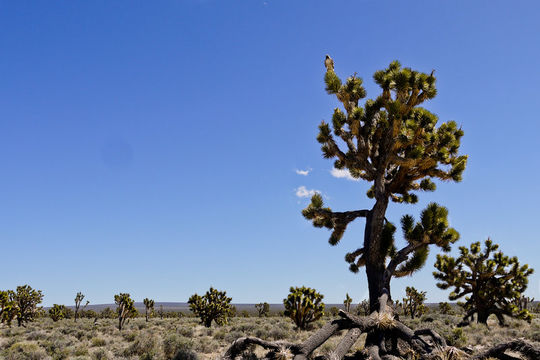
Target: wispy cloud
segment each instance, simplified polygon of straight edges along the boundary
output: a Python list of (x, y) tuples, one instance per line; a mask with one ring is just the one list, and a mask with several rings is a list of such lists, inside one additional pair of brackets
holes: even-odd
[(306, 198), (311, 197), (316, 194), (318, 193), (318, 194), (322, 193), (318, 190), (312, 189), (307, 189), (305, 186), (301, 186), (294, 190), (296, 191), (296, 196), (300, 198)]
[(310, 173), (312, 169), (310, 168), (309, 168), (305, 170), (297, 169), (296, 168), (295, 172), (300, 175), (306, 176)]
[(348, 180), (354, 181), (358, 181), (360, 179), (355, 179), (355, 178), (351, 176), (350, 172), (346, 169), (339, 169), (333, 168), (331, 171), (331, 175), (337, 178), (345, 178)]

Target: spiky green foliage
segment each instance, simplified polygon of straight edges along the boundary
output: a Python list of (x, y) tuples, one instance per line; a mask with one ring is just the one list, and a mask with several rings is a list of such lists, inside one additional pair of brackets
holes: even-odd
[[(79, 312), (81, 304), (85, 296), (82, 292), (78, 292), (74, 300), (75, 302), (75, 307), (74, 320), (76, 323), (78, 316), (79, 318)], [(84, 306), (82, 310), (84, 310), (89, 303), (89, 301), (86, 301), (86, 303)]]
[(419, 291), (413, 287), (406, 287), (406, 296), (403, 300), (402, 307), (405, 315), (410, 315), (413, 320), (417, 316), (419, 316), (426, 312), (426, 307), (424, 304), (426, 297), (426, 291)]
[(439, 311), (440, 313), (445, 315), (450, 314), (452, 313), (452, 309), (451, 305), (447, 302), (440, 302), (438, 306)]
[(226, 296), (226, 292), (217, 290), (212, 287), (211, 286), (204, 296), (200, 296), (194, 293), (188, 300), (189, 305), (192, 312), (201, 319), (201, 323), (206, 327), (210, 327), (213, 321), (218, 325), (222, 325), (227, 324), (228, 318), (233, 316), (233, 309), (231, 304), (232, 298)]
[(348, 295), (350, 294), (346, 293), (346, 296), (343, 302), (343, 304), (345, 305), (345, 309), (348, 313), (350, 310), (350, 309), (352, 302), (352, 298)]
[(266, 302), (262, 303), (260, 303), (255, 305), (256, 310), (257, 310), (259, 318), (260, 317), (266, 317), (269, 315), (270, 309), (270, 305)]
[(477, 322), (486, 324), (490, 314), (496, 314), (500, 324), (504, 324), (504, 315), (530, 321), (532, 317), (528, 310), (519, 308), (514, 301), (520, 298), (527, 287), (528, 276), (534, 272), (526, 264), (521, 267), (517, 258), (504, 255), (491, 240), (487, 239), (482, 250), (480, 242), (471, 243), (470, 248), (460, 247), (460, 255), (457, 259), (447, 255), (438, 255), (435, 267), (438, 271), (433, 272), (435, 278), (440, 281), (437, 286), (442, 289), (454, 288), (449, 296), (449, 300), (456, 300), (465, 297), (465, 302), (463, 306), (466, 312), (464, 320), (472, 318), (473, 314), (477, 313)]
[(55, 322), (56, 322), (65, 318), (65, 311), (66, 307), (64, 305), (54, 304), (49, 310), (49, 317)]
[(358, 305), (356, 309), (356, 313), (359, 315), (363, 315), (365, 316), (370, 314), (370, 306), (369, 301), (365, 300), (362, 300)]
[[(415, 241), (415, 245), (409, 246), (398, 252), (393, 243), (394, 226), (384, 220), (389, 200), (402, 203), (417, 203), (417, 191), (435, 191), (434, 179), (460, 181), (467, 162), (467, 156), (458, 154), (463, 131), (452, 121), (437, 126), (438, 117), (421, 106), (426, 101), (436, 96), (435, 77), (409, 68), (404, 68), (395, 60), (386, 69), (375, 72), (373, 78), (381, 89), (381, 94), (374, 99), (361, 104), (360, 100), (367, 95), (361, 80), (356, 74), (342, 81), (332, 69), (327, 71), (325, 77), (326, 89), (329, 94), (335, 95), (343, 108), (335, 108), (330, 122), (323, 121), (319, 127), (318, 139), (324, 158), (335, 159), (334, 168), (348, 170), (352, 177), (370, 182), (371, 186), (367, 195), (376, 201), (372, 209), (337, 212), (324, 206), (321, 194), (315, 194), (301, 214), (316, 227), (325, 227), (332, 230), (329, 240), (330, 245), (338, 244), (350, 223), (361, 216), (367, 219), (363, 246), (347, 254), (346, 259), (352, 272), (357, 272), (361, 266), (366, 266), (370, 293), (370, 304), (372, 310), (384, 287), (388, 287), (390, 277), (408, 275), (421, 267), (427, 257), (427, 246), (418, 244), (427, 238), (429, 232), (424, 232), (424, 238), (409, 228), (407, 242)], [(456, 234), (437, 234), (443, 237), (431, 242), (445, 249), (458, 238)], [(406, 261), (398, 270), (385, 268), (386, 262), (389, 258), (401, 260), (396, 266)], [(439, 218), (444, 214), (433, 214)]]
[(117, 310), (116, 310), (118, 318), (118, 329), (121, 331), (127, 319), (133, 318), (137, 316), (137, 311), (134, 305), (134, 300), (130, 298), (130, 293), (121, 293), (114, 295), (114, 301), (117, 306)]
[(25, 285), (16, 287), (16, 291), (8, 291), (10, 299), (14, 304), (17, 321), (19, 326), (25, 327), (25, 323), (33, 321), (38, 315), (41, 307), (36, 306), (42, 302), (43, 296), (42, 291), (33, 289), (28, 285)]
[(143, 303), (145, 306), (145, 314), (146, 322), (150, 321), (149, 320), (149, 315), (153, 314), (155, 302), (154, 301), (154, 300), (147, 298), (146, 297), (143, 301)]
[(524, 309), (527, 310), (531, 310), (534, 300), (534, 298), (528, 297), (524, 295), (521, 296), (521, 297), (514, 299), (514, 304), (517, 306), (520, 311)]
[(290, 292), (287, 298), (283, 300), (284, 306), (285, 308), (284, 315), (291, 318), (299, 329), (306, 329), (309, 324), (317, 320), (323, 316), (325, 305), (322, 301), (324, 296), (316, 291), (317, 290), (303, 286), (301, 287), (291, 287)]
[(0, 323), (4, 323), (11, 327), (11, 323), (17, 314), (17, 308), (15, 302), (10, 294), (11, 294), (11, 291), (0, 291)]

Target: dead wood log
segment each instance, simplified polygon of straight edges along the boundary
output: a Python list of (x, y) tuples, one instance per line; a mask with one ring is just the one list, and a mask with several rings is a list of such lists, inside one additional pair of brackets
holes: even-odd
[(477, 355), (472, 356), (470, 360), (479, 360), (486, 359), (490, 357), (495, 358), (502, 360), (506, 360), (515, 359), (515, 358), (505, 353), (506, 350), (510, 350), (518, 353), (522, 355), (525, 359), (532, 360), (536, 360), (540, 359), (540, 345), (529, 342), (522, 339), (518, 339), (512, 341), (497, 345), (496, 345), (481, 353)]

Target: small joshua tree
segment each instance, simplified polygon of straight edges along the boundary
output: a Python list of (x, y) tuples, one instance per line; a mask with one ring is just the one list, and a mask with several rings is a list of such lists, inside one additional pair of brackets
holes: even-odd
[(352, 298), (350, 297), (348, 293), (346, 293), (346, 297), (344, 301), (345, 309), (348, 312), (350, 312), (351, 302), (352, 304)]
[(134, 301), (130, 297), (130, 293), (121, 293), (114, 296), (115, 303), (118, 307), (117, 308), (117, 314), (119, 322), (118, 325), (118, 330), (122, 330), (123, 327), (126, 320), (134, 317), (137, 315), (137, 311), (134, 305)]
[(520, 309), (515, 304), (515, 300), (520, 298), (527, 287), (528, 277), (534, 271), (526, 265), (520, 266), (517, 258), (505, 256), (501, 251), (497, 251), (498, 246), (489, 239), (485, 241), (484, 251), (482, 251), (480, 242), (472, 243), (469, 248), (460, 246), (460, 256), (456, 258), (438, 255), (435, 266), (438, 271), (433, 273), (436, 279), (440, 281), (437, 286), (442, 289), (455, 288), (449, 295), (449, 300), (455, 300), (465, 297), (465, 302), (463, 306), (465, 310), (464, 323), (468, 322), (476, 312), (478, 323), (487, 324), (487, 320), (490, 314), (495, 314), (500, 324), (504, 325), (504, 315), (531, 321), (532, 315), (525, 309)]
[[(75, 306), (74, 321), (76, 322), (77, 319), (79, 314), (79, 310), (82, 302), (85, 296), (82, 292), (78, 292), (74, 300), (75, 302)], [(89, 303), (89, 301), (86, 301), (86, 303), (84, 306), (82, 310), (84, 310)]]
[(413, 320), (415, 316), (419, 316), (424, 313), (426, 309), (424, 303), (426, 296), (426, 291), (419, 291), (413, 287), (406, 287), (406, 296), (403, 300), (403, 307), (405, 315), (410, 315)]
[(41, 304), (43, 297), (42, 291), (32, 289), (28, 284), (23, 286), (18, 286), (15, 292), (9, 290), (10, 299), (14, 302), (16, 309), (16, 314), (18, 325), (25, 327), (25, 323), (33, 321), (38, 314), (41, 308), (36, 305)]
[(440, 302), (438, 307), (440, 313), (445, 315), (450, 314), (452, 313), (452, 309), (451, 305), (447, 302)]
[(150, 298), (145, 298), (143, 301), (143, 302), (145, 306), (145, 314), (146, 322), (150, 321), (149, 320), (149, 315), (151, 315), (153, 313), (154, 309), (154, 300), (148, 299)]
[(270, 305), (266, 302), (262, 303), (260, 303), (255, 305), (256, 310), (257, 310), (259, 318), (260, 317), (268, 317), (270, 309)]
[(302, 287), (290, 287), (290, 293), (287, 298), (283, 300), (285, 310), (284, 315), (291, 318), (299, 329), (306, 329), (309, 324), (323, 317), (325, 305), (322, 301), (324, 296), (313, 289), (304, 286)]
[(232, 298), (226, 296), (226, 292), (217, 290), (212, 287), (211, 286), (204, 296), (200, 296), (197, 294), (193, 294), (188, 301), (191, 311), (201, 319), (201, 323), (206, 327), (210, 327), (213, 321), (218, 325), (223, 325), (228, 322), (228, 318), (233, 315), (232, 305), (231, 304)]
[(11, 322), (15, 317), (17, 313), (17, 308), (15, 303), (10, 295), (12, 291), (0, 291), (0, 323), (4, 323), (11, 327)]
[(368, 300), (364, 300), (358, 304), (357, 309), (356, 311), (358, 315), (369, 315), (370, 311), (370, 305)]
[(523, 295), (522, 296), (515, 299), (514, 300), (514, 304), (517, 306), (520, 311), (523, 310), (532, 310), (532, 305), (534, 301), (534, 298), (527, 297)]
[(65, 306), (63, 305), (54, 304), (52, 308), (49, 309), (49, 315), (51, 319), (55, 322), (65, 318)]

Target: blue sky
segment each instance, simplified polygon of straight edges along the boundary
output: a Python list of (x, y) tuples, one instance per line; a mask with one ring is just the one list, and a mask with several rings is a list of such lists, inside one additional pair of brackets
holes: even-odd
[[(393, 60), (425, 72), (436, 69), (438, 97), (425, 105), (444, 121), (455, 120), (465, 129), (461, 152), (470, 156), (462, 183), (441, 183), (435, 193), (421, 193), (418, 205), (391, 205), (386, 217), (397, 223), (403, 213), (417, 215), (432, 200), (448, 207), (452, 224), (462, 235), (455, 248), (491, 237), (507, 253), (538, 270), (531, 278), (527, 294), (540, 299), (540, 271), (538, 231), (539, 130), (538, 97), (540, 42), (539, 4), (535, 2), (479, 1), (212, 1), (0, 1), (0, 165), (0, 241), (2, 252), (0, 290), (27, 283), (45, 292), (44, 304), (71, 303), (78, 290), (92, 303), (112, 303), (114, 293), (129, 292), (138, 302), (147, 296), (159, 301), (184, 301), (195, 292), (202, 293), (212, 286), (226, 290), (236, 303), (281, 302), (291, 285), (316, 287), (330, 304), (342, 301), (347, 291), (356, 302), (368, 295), (364, 270), (356, 275), (349, 272), (343, 256), (362, 242), (363, 220), (352, 225), (339, 245), (331, 248), (326, 230), (313, 228), (299, 213), (310, 200), (297, 196), (298, 190), (320, 190), (334, 210), (370, 208), (373, 202), (365, 196), (368, 184), (331, 176), (332, 162), (322, 158), (316, 138), (319, 121), (330, 118), (337, 101), (323, 91), (324, 55), (330, 53), (342, 78), (356, 72), (364, 79), (369, 99), (379, 93), (370, 76)], [(435, 249), (423, 270), (413, 277), (393, 281), (393, 297), (402, 298), (406, 285), (428, 291), (428, 301), (445, 301), (447, 293), (436, 288), (432, 277)], [(310, 170), (306, 176), (296, 170)]]

